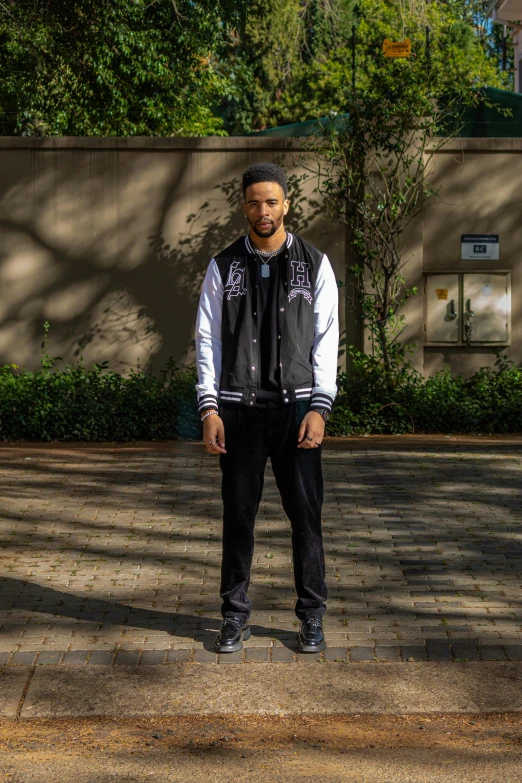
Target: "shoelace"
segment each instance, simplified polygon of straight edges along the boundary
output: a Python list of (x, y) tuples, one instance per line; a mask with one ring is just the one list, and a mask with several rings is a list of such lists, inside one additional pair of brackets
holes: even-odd
[(320, 626), (321, 626), (322, 622), (322, 618), (320, 617), (313, 617), (305, 619), (305, 622), (313, 625)]

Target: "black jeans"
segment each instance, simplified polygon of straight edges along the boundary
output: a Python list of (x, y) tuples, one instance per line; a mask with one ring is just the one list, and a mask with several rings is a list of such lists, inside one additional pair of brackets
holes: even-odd
[(234, 615), (246, 620), (250, 617), (252, 603), (247, 596), (254, 548), (254, 528), (256, 515), (262, 495), (265, 467), (269, 455), (284, 509), (290, 520), (292, 531), (292, 545), (295, 583), (297, 598), (295, 613), (302, 620), (313, 615), (325, 615), (327, 592), (321, 522), (323, 487), (321, 460), (321, 446), (314, 449), (297, 449), (297, 437), (300, 423), (309, 406), (309, 401), (301, 401), (275, 408), (254, 408), (224, 403), (219, 408), (224, 423), (226, 454), (219, 455), (222, 474), (223, 522), (223, 550), (220, 594), (223, 601), (221, 611), (223, 616)]

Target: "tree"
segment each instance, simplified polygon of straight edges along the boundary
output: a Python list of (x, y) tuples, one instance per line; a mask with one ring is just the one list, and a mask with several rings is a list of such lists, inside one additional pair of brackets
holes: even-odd
[[(311, 153), (315, 162), (312, 167), (319, 180), (318, 188), (325, 198), (333, 219), (349, 227), (356, 262), (347, 269), (361, 318), (369, 329), (374, 355), (384, 368), (386, 381), (392, 388), (396, 373), (403, 366), (406, 347), (399, 341), (404, 324), (403, 305), (417, 290), (408, 286), (405, 271), (405, 232), (426, 201), (436, 194), (428, 182), (433, 155), (449, 135), (456, 132), (465, 107), (479, 98), (476, 90), (488, 72), (489, 65), (481, 55), (475, 39), (461, 35), (462, 29), (451, 14), (432, 4), (411, 0), (406, 14), (404, 0), (366, 0), (367, 9), (373, 3), (372, 14), (362, 18), (358, 26), (359, 45), (354, 91), (351, 78), (344, 86), (344, 106), (348, 116), (332, 118), (323, 125), (323, 133), (309, 144), (301, 158), (306, 164)], [(384, 37), (399, 40), (409, 37), (412, 43), (412, 56), (406, 59), (389, 59), (383, 56), (382, 45)], [(426, 36), (428, 26), (432, 35), (428, 49)]]
[(230, 25), (240, 27), (245, 1), (224, 0), (220, 3), (205, 0), (195, 3), (188, 0), (12, 0), (2, 0), (0, 7), (0, 71), (2, 75), (0, 102), (3, 135), (203, 135), (223, 132), (221, 121), (211, 109), (224, 91), (224, 77), (216, 70), (215, 59), (222, 52)]
[[(313, 81), (315, 63), (327, 62), (332, 51), (341, 51), (349, 39), (356, 0), (251, 0), (243, 25), (236, 30), (230, 41), (230, 47), (220, 69), (227, 75), (227, 89), (219, 110), (230, 133), (242, 133), (317, 116), (318, 104), (306, 105), (289, 111), (286, 107), (289, 95), (295, 95), (296, 101), (303, 96), (303, 82), (308, 88), (307, 79)], [(335, 95), (329, 94), (329, 108), (336, 108)]]
[(239, 133), (326, 116), (331, 111), (346, 112), (351, 88), (351, 40), (353, 23), (357, 25), (357, 80), (360, 91), (369, 88), (379, 76), (379, 66), (374, 57), (375, 46), (379, 51), (384, 37), (402, 38), (411, 33), (412, 23), (422, 38), (427, 24), (432, 25), (434, 39), (442, 30), (446, 49), (447, 81), (471, 78), (477, 86), (511, 87), (511, 73), (501, 71), (502, 54), (499, 48), (498, 31), (485, 17), (486, 0), (447, 0), (443, 3), (420, 0), (280, 0), (251, 0), (244, 26), (235, 31), (226, 59), (220, 67), (227, 76), (227, 92), (219, 110), (230, 133)]

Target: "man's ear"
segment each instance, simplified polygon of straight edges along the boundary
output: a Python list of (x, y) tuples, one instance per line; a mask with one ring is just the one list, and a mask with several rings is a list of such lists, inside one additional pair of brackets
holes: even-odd
[(284, 216), (285, 214), (285, 217), (289, 210), (290, 203), (288, 199), (285, 199), (284, 204)]

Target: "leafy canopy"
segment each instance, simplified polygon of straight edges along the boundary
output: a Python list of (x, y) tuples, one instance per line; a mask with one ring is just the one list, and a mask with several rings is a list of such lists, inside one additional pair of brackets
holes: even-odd
[(212, 105), (224, 91), (224, 77), (215, 70), (214, 59), (222, 50), (229, 25), (239, 26), (244, 2), (203, 0), (99, 0), (2, 0), (0, 7), (0, 50), (2, 134), (107, 136), (114, 135), (202, 135), (222, 132), (222, 123), (212, 110)]

